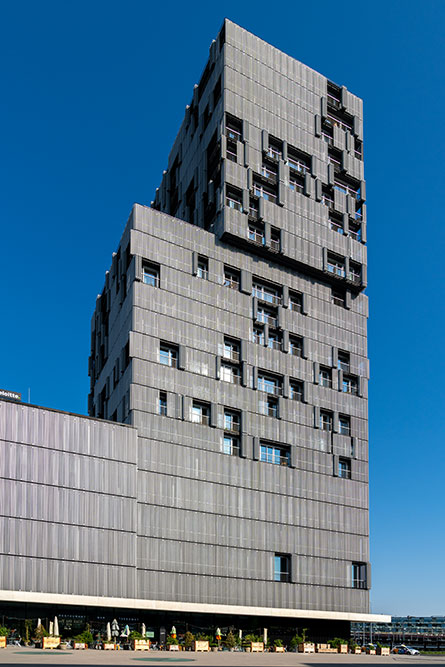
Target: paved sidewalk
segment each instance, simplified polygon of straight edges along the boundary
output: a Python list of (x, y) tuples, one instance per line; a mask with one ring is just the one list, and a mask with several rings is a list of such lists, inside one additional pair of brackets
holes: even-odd
[(20, 648), (11, 646), (0, 650), (0, 665), (55, 665), (81, 665), (85, 666), (104, 665), (111, 667), (137, 666), (158, 667), (182, 667), (224, 667), (288, 667), (292, 666), (303, 667), (313, 665), (320, 667), (363, 664), (367, 666), (371, 664), (378, 666), (391, 664), (395, 667), (404, 667), (409, 664), (415, 667), (434, 667), (438, 665), (445, 665), (445, 656), (385, 656), (322, 654), (306, 654), (289, 653), (281, 654), (267, 653), (215, 652), (205, 653), (181, 652), (173, 655), (168, 652), (151, 651), (147, 652), (121, 651), (117, 652), (93, 650), (80, 651), (66, 650), (43, 650), (24, 647)]

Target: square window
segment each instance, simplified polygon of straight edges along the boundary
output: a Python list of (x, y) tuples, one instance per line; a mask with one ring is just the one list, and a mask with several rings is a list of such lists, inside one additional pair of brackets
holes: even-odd
[(301, 313), (303, 312), (303, 295), (300, 293), (294, 292), (290, 292), (289, 295), (289, 310), (295, 311)]
[(240, 433), (240, 414), (237, 412), (229, 410), (224, 410), (224, 431), (232, 433)]
[(240, 358), (240, 345), (239, 341), (231, 339), (225, 337), (224, 340), (223, 351), (223, 355), (222, 355), (225, 359), (229, 359), (233, 361), (238, 362)]
[(303, 338), (294, 336), (289, 336), (289, 351), (291, 355), (299, 357), (303, 357)]
[(282, 383), (281, 379), (271, 376), (262, 374), (258, 376), (258, 390), (266, 392), (273, 395), (282, 396)]
[(222, 363), (220, 370), (220, 377), (222, 381), (228, 382), (234, 384), (240, 384), (241, 379), (241, 375), (239, 366), (237, 366), (230, 364)]
[(291, 556), (288, 554), (277, 554), (277, 552), (274, 556), (274, 581), (281, 582), (291, 582)]
[(260, 461), (288, 467), (290, 464), (290, 452), (289, 448), (280, 446), (274, 444), (270, 444), (262, 443), (260, 446)]
[(349, 375), (343, 375), (342, 388), (342, 392), (354, 395), (358, 395), (358, 381), (357, 377)]
[(160, 348), (160, 353), (159, 360), (161, 364), (175, 368), (179, 367), (178, 366), (178, 359), (179, 355), (178, 348), (165, 343), (161, 343)]
[(144, 262), (142, 265), (142, 279), (144, 284), (150, 285), (154, 287), (159, 287), (160, 281), (160, 271), (159, 266), (152, 265)]
[(264, 415), (273, 417), (278, 418), (279, 414), (279, 408), (278, 399), (269, 395), (265, 400), (259, 400), (259, 412)]
[(239, 444), (239, 438), (225, 434), (223, 438), (223, 453), (225, 454), (239, 456), (240, 451)]
[(331, 303), (338, 306), (346, 307), (346, 295), (344, 291), (343, 291), (332, 289), (331, 294)]
[(281, 336), (280, 332), (279, 332), (275, 330), (271, 330), (269, 331), (268, 340), (268, 347), (272, 349), (280, 350), (282, 349)]
[(265, 238), (264, 227), (263, 225), (250, 223), (248, 227), (248, 239), (254, 243), (258, 245), (265, 245)]
[(224, 266), (224, 286), (228, 287), (235, 290), (239, 291), (240, 287), (240, 272), (237, 270), (230, 267)]
[(264, 329), (261, 327), (255, 327), (253, 328), (252, 337), (252, 342), (262, 345), (266, 344), (265, 343), (265, 338)]
[(350, 372), (350, 354), (347, 352), (339, 350), (338, 352), (338, 356), (337, 363), (338, 370), (342, 370), (343, 372), (348, 373)]
[(197, 423), (205, 425), (209, 425), (210, 421), (210, 407), (209, 405), (193, 401), (191, 411), (191, 422)]
[(294, 381), (290, 381), (289, 386), (289, 398), (293, 400), (299, 401), (303, 401), (303, 382)]
[(226, 185), (226, 205), (230, 208), (234, 209), (241, 212), (243, 210), (242, 199), (242, 192), (236, 188), (230, 185)]

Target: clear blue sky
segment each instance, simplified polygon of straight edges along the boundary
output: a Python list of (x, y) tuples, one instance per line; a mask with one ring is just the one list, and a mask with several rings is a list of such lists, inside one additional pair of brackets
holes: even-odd
[(0, 2), (1, 129), (0, 206), (2, 224), (1, 299), (2, 306), (0, 387), (23, 392), (25, 400), (30, 386), (32, 403), (85, 414), (89, 387), (87, 369), (91, 312), (133, 202), (150, 204), (188, 101), (205, 64), (209, 45), (226, 16), (365, 99), (365, 151), (368, 203), (371, 388), (370, 394), (371, 517), (373, 574), (372, 611), (406, 615), (445, 614), (444, 556), (445, 546), (443, 485), (445, 481), (444, 392), (444, 171), (445, 137), (444, 45), (445, 5), (443, 1), (292, 2), (160, 3), (144, 1)]

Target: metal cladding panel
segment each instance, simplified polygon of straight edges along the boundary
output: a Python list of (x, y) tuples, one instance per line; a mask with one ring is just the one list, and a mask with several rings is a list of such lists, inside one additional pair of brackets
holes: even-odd
[[(110, 278), (110, 353), (123, 348), (131, 328), (131, 366), (110, 394), (110, 406), (121, 400), (129, 390), (131, 422), (138, 430), (137, 538), (138, 594), (156, 599), (367, 612), (369, 591), (353, 590), (350, 578), (351, 563), (368, 561), (367, 399), (314, 383), (314, 367), (327, 366), (335, 369), (332, 347), (351, 353), (351, 372), (361, 377), (367, 374), (366, 326), (368, 297), (328, 274), (327, 254), (367, 264), (363, 244), (333, 230), (328, 206), (332, 197), (337, 213), (348, 213), (346, 196), (337, 189), (328, 197), (328, 161), (329, 125), (320, 117), (329, 115), (327, 79), (227, 20), (224, 49), (214, 54), (215, 71), (223, 72), (224, 93), (203, 136), (184, 123), (172, 150), (170, 166), (182, 145), (179, 194), (186, 192), (191, 176), (198, 174), (196, 196), (200, 202), (209, 185), (196, 168), (203, 161), (211, 136), (224, 122), (224, 113), (237, 117), (248, 130), (248, 154), (242, 155), (239, 142), (237, 164), (225, 158), (221, 167), (221, 186), (215, 194), (218, 214), (207, 231), (167, 214), (168, 201), (161, 212), (136, 205), (121, 246), (122, 252), (130, 235), (132, 254), (160, 265), (160, 287), (130, 282), (125, 318), (114, 303), (115, 278)], [(289, 160), (295, 152), (306, 155), (312, 174), (305, 177), (305, 195), (289, 187), (289, 164), (279, 163), (279, 204), (259, 196), (257, 215), (225, 206), (226, 183), (245, 192), (243, 206), (247, 210), (247, 193), (260, 171), (265, 151), (281, 149), (281, 160)], [(241, 457), (224, 453), (224, 424), (220, 418), (224, 408), (242, 412)], [(320, 409), (351, 416), (352, 438), (320, 430)], [(257, 460), (262, 442), (292, 450), (292, 467)], [(292, 584), (273, 582), (273, 557), (276, 552), (292, 555)], [(258, 370), (278, 379), (279, 419), (273, 417), (273, 397), (257, 387)], [(343, 102), (354, 121), (353, 133), (362, 134), (362, 102), (344, 89)], [(160, 364), (160, 340), (167, 342), (176, 350), (187, 349), (187, 364)], [(252, 278), (278, 288), (276, 303), (252, 299)], [(353, 480), (334, 476), (334, 457), (354, 454)], [(352, 132), (333, 124), (333, 145), (343, 151), (354, 148)], [(199, 402), (212, 418), (211, 425), (191, 422), (191, 401)], [(209, 260), (207, 280), (192, 274), (192, 252)], [(168, 405), (186, 405), (184, 420), (176, 409), (159, 416), (159, 390), (168, 393)], [(288, 354), (288, 336), (303, 337), (305, 345), (303, 358)], [(98, 395), (111, 371), (106, 364), (94, 384), (93, 410), (97, 408)], [(358, 180), (363, 180), (363, 164), (351, 156), (343, 165)], [(283, 239), (280, 255), (269, 248), (271, 225)], [(223, 338), (228, 337), (239, 346), (232, 359), (224, 358)], [(200, 112), (206, 107), (216, 79), (211, 79), (202, 93)], [(334, 303), (333, 287), (347, 292), (346, 308)], [(278, 308), (283, 346), (272, 343)], [(302, 313), (289, 301), (293, 291), (303, 295)], [(232, 267), (238, 277), (228, 286), (224, 267)], [(304, 383), (304, 402), (295, 394), (295, 380)], [(227, 371), (230, 366), (241, 370), (242, 385)], [(249, 239), (248, 225), (256, 224), (259, 236)], [(329, 170), (331, 188), (336, 174)], [(185, 206), (179, 201), (178, 216)]]

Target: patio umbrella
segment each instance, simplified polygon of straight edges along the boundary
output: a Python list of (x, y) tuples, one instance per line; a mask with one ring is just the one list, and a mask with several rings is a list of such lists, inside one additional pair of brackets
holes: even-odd
[(54, 634), (53, 623), (51, 620), (49, 623), (49, 636), (53, 636)]
[(141, 633), (145, 639), (146, 636), (146, 628), (145, 623), (142, 623), (142, 631)]
[(54, 618), (54, 636), (59, 636), (59, 628), (58, 619), (56, 615)]
[(37, 621), (37, 626), (35, 627), (39, 628), (41, 625), (41, 620), (39, 617)]
[(110, 642), (111, 640), (111, 630), (110, 623), (108, 622), (106, 627), (107, 641)]
[(119, 633), (119, 627), (118, 623), (116, 619), (113, 619), (111, 626), (111, 632), (112, 636), (116, 639), (118, 637)]
[(126, 624), (120, 636), (123, 637), (128, 637), (130, 633), (130, 630), (128, 624)]

